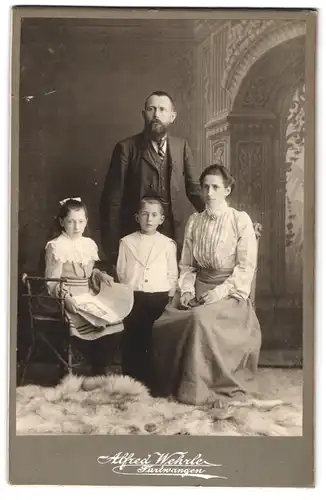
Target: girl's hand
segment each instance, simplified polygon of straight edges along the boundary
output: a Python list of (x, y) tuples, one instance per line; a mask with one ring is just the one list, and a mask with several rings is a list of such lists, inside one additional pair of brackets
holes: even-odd
[(191, 292), (186, 292), (182, 294), (180, 298), (180, 304), (181, 308), (188, 309), (192, 306), (189, 305), (189, 301), (193, 298), (193, 296)]
[(105, 272), (101, 272), (101, 278), (100, 276), (101, 282), (102, 282), (108, 286), (112, 286), (112, 285), (114, 282), (114, 278), (106, 273)]
[(93, 291), (97, 294), (100, 292), (101, 284), (102, 283), (103, 283), (108, 286), (112, 286), (114, 282), (114, 278), (113, 278), (105, 272), (101, 272), (99, 269), (95, 268), (94, 270), (93, 268), (92, 274), (90, 280), (90, 286)]
[(68, 311), (72, 313), (77, 313), (78, 309), (75, 299), (70, 295), (67, 295), (65, 298), (65, 306)]

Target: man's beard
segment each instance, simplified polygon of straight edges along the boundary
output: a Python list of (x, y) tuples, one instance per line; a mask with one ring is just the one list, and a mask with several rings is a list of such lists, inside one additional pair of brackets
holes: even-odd
[(168, 126), (165, 126), (161, 121), (157, 119), (153, 119), (152, 121), (145, 124), (145, 129), (146, 133), (151, 140), (158, 141), (164, 137), (166, 136)]

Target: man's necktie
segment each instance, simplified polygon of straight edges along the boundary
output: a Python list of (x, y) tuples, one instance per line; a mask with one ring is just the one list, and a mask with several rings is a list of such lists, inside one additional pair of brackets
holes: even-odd
[(158, 154), (161, 160), (162, 161), (163, 161), (165, 156), (164, 147), (165, 142), (164, 140), (162, 141), (157, 143), (158, 147)]

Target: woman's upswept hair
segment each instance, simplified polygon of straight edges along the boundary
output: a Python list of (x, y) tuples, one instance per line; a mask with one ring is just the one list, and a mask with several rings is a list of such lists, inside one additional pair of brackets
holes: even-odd
[(199, 180), (201, 187), (203, 184), (204, 180), (207, 175), (220, 175), (223, 179), (224, 185), (226, 188), (229, 187), (231, 188), (231, 194), (235, 186), (235, 180), (228, 169), (224, 166), (219, 164), (212, 164), (204, 169), (200, 176)]

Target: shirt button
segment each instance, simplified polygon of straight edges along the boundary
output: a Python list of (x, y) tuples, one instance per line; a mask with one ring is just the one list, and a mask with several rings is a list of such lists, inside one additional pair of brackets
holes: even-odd
[(145, 280), (144, 280), (146, 284), (148, 281), (146, 278)]

